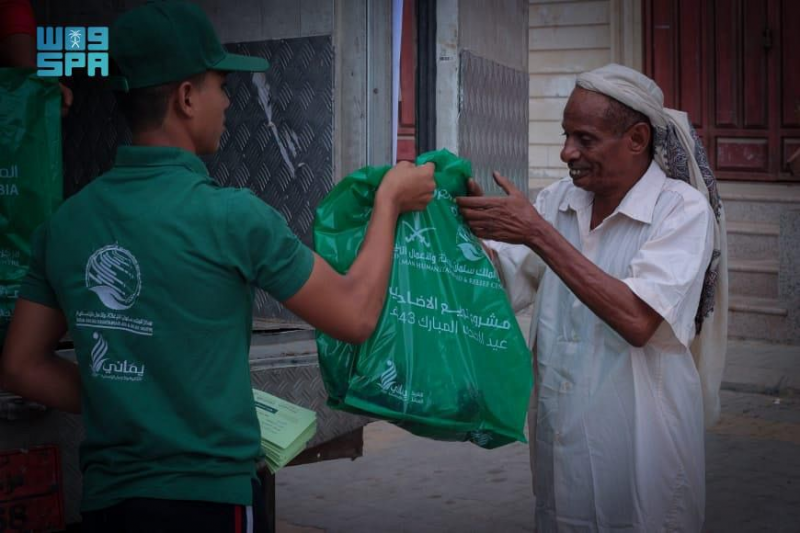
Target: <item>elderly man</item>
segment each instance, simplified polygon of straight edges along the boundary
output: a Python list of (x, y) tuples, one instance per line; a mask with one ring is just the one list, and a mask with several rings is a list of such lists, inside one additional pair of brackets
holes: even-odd
[(700, 531), (704, 517), (704, 402), (707, 422), (718, 415), (717, 395), (725, 351), (727, 292), (723, 212), (702, 146), (683, 113), (663, 108), (663, 94), (652, 80), (626, 67), (610, 65), (580, 76), (563, 114), (564, 146), (560, 158), (569, 165), (569, 176), (540, 192), (534, 206), (501, 175), (494, 178), (509, 196), (486, 199), (473, 182), (470, 196), (458, 199), (464, 216), (477, 236), (487, 240), (516, 309), (530, 303), (536, 294), (531, 334), (538, 390), (530, 424), (538, 532), (557, 531)]

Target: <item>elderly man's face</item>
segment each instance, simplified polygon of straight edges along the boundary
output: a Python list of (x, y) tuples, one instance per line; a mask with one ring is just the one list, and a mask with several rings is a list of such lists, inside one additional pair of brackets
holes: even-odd
[(629, 151), (625, 133), (620, 136), (608, 122), (605, 115), (609, 100), (606, 96), (577, 87), (572, 93), (565, 108), (562, 124), (565, 139), (560, 158), (569, 166), (571, 178), (577, 187), (599, 194), (612, 193), (622, 187), (630, 187), (627, 178), (634, 167), (635, 162), (633, 154)]

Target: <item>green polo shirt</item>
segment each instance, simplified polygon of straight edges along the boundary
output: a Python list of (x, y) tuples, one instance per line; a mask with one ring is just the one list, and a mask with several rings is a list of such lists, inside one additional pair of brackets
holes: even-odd
[(251, 504), (251, 482), (260, 448), (260, 435), (253, 400), (248, 359), (254, 286), (263, 288), (280, 301), (293, 296), (308, 279), (313, 265), (312, 252), (290, 231), (283, 217), (248, 190), (219, 187), (208, 175), (205, 164), (193, 154), (173, 147), (120, 147), (114, 168), (68, 200), (34, 236), (31, 270), (21, 289), (21, 298), (63, 310), (74, 342), (83, 385), (82, 406), (86, 437), (81, 447), (81, 466), (84, 480), (83, 511), (105, 508), (127, 498), (139, 497)]

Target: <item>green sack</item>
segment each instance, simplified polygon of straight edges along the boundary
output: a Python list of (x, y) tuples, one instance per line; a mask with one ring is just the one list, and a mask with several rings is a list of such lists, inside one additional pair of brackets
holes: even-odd
[[(390, 421), (418, 435), (442, 440), (471, 441), (484, 448), (494, 448), (515, 441), (525, 442), (523, 431), (532, 382), (531, 356), (494, 268), (482, 250), (481, 245), (463, 221), (453, 198), (466, 194), (466, 182), (471, 173), (471, 164), (443, 149), (418, 156), (417, 164), (434, 162), (437, 188), (433, 200), (424, 212), (402, 214), (398, 222), (389, 292), (375, 332), (363, 345), (347, 344), (320, 333), (316, 334), (321, 371), (331, 407)], [(315, 250), (339, 272), (344, 274), (355, 259), (366, 232), (378, 186), (389, 167), (366, 167), (343, 179), (318, 206), (314, 227)]]
[(2, 68), (0, 72), (0, 346), (4, 339), (18, 293), (20, 282), (27, 272), (30, 256), (30, 241), (33, 231), (56, 210), (62, 199), (63, 182), (62, 177), (61, 120), (60, 114), (61, 94), (57, 80), (38, 78), (33, 70)]

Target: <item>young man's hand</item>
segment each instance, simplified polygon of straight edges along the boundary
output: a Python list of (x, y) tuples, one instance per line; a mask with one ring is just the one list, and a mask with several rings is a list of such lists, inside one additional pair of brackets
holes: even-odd
[(397, 208), (399, 213), (424, 210), (433, 197), (435, 187), (433, 163), (428, 163), (420, 166), (416, 166), (409, 162), (400, 162), (388, 171), (381, 184), (378, 193), (378, 197), (390, 202)]
[(434, 167), (433, 163), (417, 166), (407, 162), (402, 162), (388, 171), (379, 187), (367, 232), (357, 257), (346, 275), (337, 274), (321, 257), (315, 255), (314, 267), (308, 280), (295, 295), (283, 302), (288, 309), (318, 329), (340, 340), (351, 343), (361, 344), (373, 333), (385, 301), (394, 254), (395, 236), (398, 215), (405, 212), (423, 210), (432, 199), (435, 190)]

